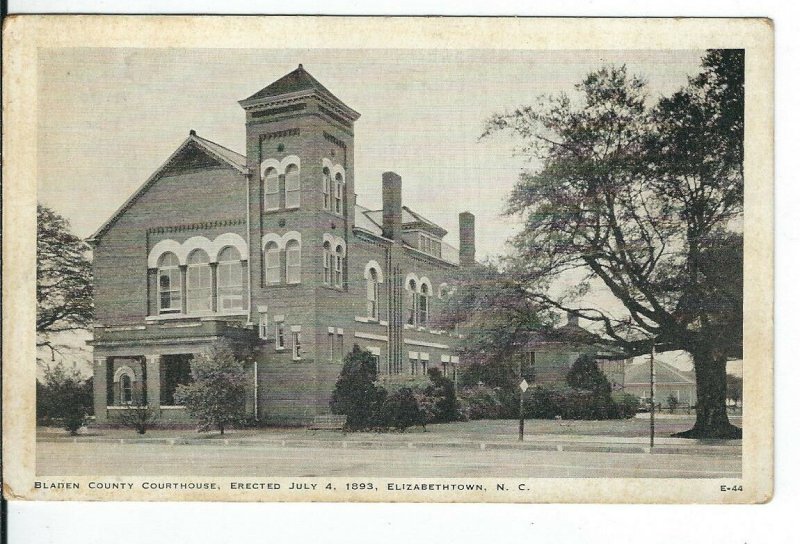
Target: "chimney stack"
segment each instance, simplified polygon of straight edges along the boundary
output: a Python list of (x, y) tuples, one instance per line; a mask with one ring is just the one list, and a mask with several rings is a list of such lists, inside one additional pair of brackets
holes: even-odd
[(402, 184), (401, 177), (397, 174), (393, 172), (384, 172), (382, 176), (383, 198), (383, 237), (393, 240), (400, 240), (402, 236)]
[(459, 261), (461, 266), (469, 266), (475, 264), (475, 216), (469, 212), (463, 212), (459, 214)]
[(579, 318), (577, 314), (573, 312), (569, 311), (567, 313), (567, 324), (571, 326), (578, 327), (579, 327)]

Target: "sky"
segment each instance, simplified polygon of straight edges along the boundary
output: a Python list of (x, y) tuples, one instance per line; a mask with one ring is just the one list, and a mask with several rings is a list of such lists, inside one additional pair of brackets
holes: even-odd
[(626, 64), (630, 71), (649, 80), (653, 99), (685, 85), (688, 74), (698, 73), (701, 51), (571, 51), (567, 52), (430, 50), (236, 50), (46, 49), (40, 52), (38, 98), (39, 200), (68, 218), (78, 236), (90, 236), (195, 129), (199, 135), (242, 153), (244, 149), (244, 112), (237, 102), (296, 68), (299, 63), (344, 102), (362, 114), (355, 126), (355, 173), (358, 202), (370, 208), (381, 208), (381, 173), (389, 169), (403, 176), (404, 203), (450, 231), (449, 242), (456, 245), (458, 212), (469, 210), (476, 214), (478, 258), (497, 255), (517, 225), (516, 219), (502, 217), (504, 202), (523, 167), (530, 166), (525, 158), (513, 156), (514, 142), (504, 135), (478, 141), (485, 120), (492, 114), (533, 102), (539, 95), (570, 91), (585, 74), (606, 64)]
[[(536, 167), (528, 158), (514, 155), (515, 141), (503, 134), (478, 141), (487, 117), (533, 102), (541, 95), (574, 91), (574, 86), (588, 73), (605, 65), (627, 65), (629, 72), (647, 79), (652, 102), (686, 84), (688, 76), (699, 72), (702, 50), (652, 51), (410, 50), (291, 50), (61, 48), (39, 50), (37, 112), (39, 201), (67, 218), (76, 234), (88, 238), (166, 160), (194, 128), (199, 135), (243, 154), (245, 138), (244, 113), (238, 102), (296, 68), (299, 63), (342, 101), (363, 115), (355, 124), (355, 188), (359, 204), (376, 209), (381, 207), (381, 173), (390, 169), (403, 177), (403, 203), (450, 231), (445, 241), (457, 246), (458, 213), (467, 210), (476, 215), (476, 250), (478, 259), (501, 255), (520, 223), (518, 218), (502, 216), (505, 200), (523, 169)], [(594, 303), (611, 310), (617, 304), (609, 293), (599, 289), (593, 293)]]

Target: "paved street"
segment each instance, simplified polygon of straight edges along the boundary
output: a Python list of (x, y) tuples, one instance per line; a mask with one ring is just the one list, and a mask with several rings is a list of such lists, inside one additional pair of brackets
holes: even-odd
[(419, 448), (400, 447), (374, 448), (290, 447), (263, 443), (220, 445), (184, 445), (84, 442), (38, 442), (37, 447), (37, 474), (43, 476), (115, 475), (124, 476), (154, 476), (163, 475), (186, 476), (254, 476), (258, 477), (303, 476), (426, 477), (585, 477), (706, 478), (740, 477), (741, 461), (738, 456), (711, 454), (663, 454), (520, 450), (516, 449), (464, 449), (430, 446)]

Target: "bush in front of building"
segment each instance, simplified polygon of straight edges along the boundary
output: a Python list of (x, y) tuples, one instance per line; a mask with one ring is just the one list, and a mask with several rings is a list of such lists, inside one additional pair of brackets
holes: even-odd
[(134, 399), (132, 403), (124, 407), (118, 417), (119, 421), (123, 426), (134, 429), (139, 434), (145, 434), (147, 429), (151, 427), (158, 418), (158, 414), (146, 404), (141, 394), (134, 394)]
[(456, 421), (460, 419), (454, 384), (452, 380), (444, 376), (438, 368), (433, 368), (428, 371), (428, 377), (431, 383), (425, 390), (425, 394), (433, 400), (434, 404), (434, 421), (441, 423)]
[(194, 357), (191, 363), (192, 383), (179, 385), (175, 393), (176, 402), (185, 406), (189, 414), (199, 421), (199, 430), (208, 430), (216, 427), (223, 435), (226, 428), (241, 422), (245, 416), (244, 400), (246, 395), (247, 376), (244, 369), (244, 363), (237, 359), (230, 345), (226, 342), (220, 341), (211, 345), (208, 350)]
[(459, 409), (462, 419), (469, 420), (492, 419), (509, 419), (517, 416), (504, 398), (509, 396), (502, 389), (495, 387), (489, 387), (485, 385), (476, 385), (461, 389), (459, 396)]
[(374, 357), (370, 352), (362, 350), (359, 345), (355, 345), (352, 350), (345, 358), (341, 373), (335, 385), (330, 402), (331, 413), (348, 416), (346, 426), (349, 430), (364, 430), (380, 422), (381, 407), (387, 397), (386, 390), (376, 385), (377, 371)]
[(37, 420), (41, 423), (54, 423), (61, 426), (72, 435), (76, 435), (78, 430), (85, 425), (93, 410), (92, 380), (83, 377), (79, 370), (66, 368), (60, 363), (53, 367), (45, 368), (42, 384), (37, 382)]
[(414, 393), (409, 387), (403, 387), (388, 395), (380, 408), (379, 417), (382, 426), (388, 428), (394, 428), (403, 432), (409, 427), (417, 425), (424, 425), (425, 421), (423, 413), (420, 408)]

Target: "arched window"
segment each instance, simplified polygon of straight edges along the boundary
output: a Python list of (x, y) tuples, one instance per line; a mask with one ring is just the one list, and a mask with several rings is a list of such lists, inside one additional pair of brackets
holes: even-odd
[(324, 284), (329, 285), (332, 283), (333, 276), (332, 275), (333, 261), (333, 257), (332, 250), (330, 242), (326, 241), (323, 244), (323, 280)]
[(343, 197), (344, 183), (343, 178), (341, 173), (337, 173), (335, 177), (335, 213), (342, 213), (343, 205)]
[(407, 309), (408, 313), (407, 324), (413, 325), (417, 325), (417, 316), (418, 300), (417, 285), (416, 281), (412, 279), (407, 283), (408, 295), (408, 304)]
[(342, 287), (343, 283), (343, 265), (344, 249), (342, 245), (337, 245), (335, 252), (335, 285), (338, 287)]
[(274, 168), (269, 168), (265, 173), (264, 181), (265, 187), (265, 209), (269, 210), (278, 209), (280, 206), (280, 197), (279, 178), (278, 171)]
[(285, 177), (285, 206), (288, 208), (296, 208), (300, 206), (300, 182), (299, 169), (296, 165), (292, 164), (287, 167)]
[(189, 256), (187, 262), (187, 313), (206, 312), (211, 310), (211, 296), (212, 292), (211, 269), (209, 263), (209, 258), (205, 251), (201, 250), (195, 250)]
[(300, 243), (296, 240), (289, 240), (286, 245), (286, 279), (287, 283), (300, 283), (301, 259), (301, 250)]
[(417, 324), (420, 326), (426, 326), (428, 322), (429, 310), (429, 289), (427, 284), (423, 283), (421, 286), (418, 298), (418, 315)]
[(130, 375), (126, 374), (121, 375), (119, 382), (119, 395), (120, 403), (124, 404), (128, 404), (132, 403), (133, 399), (133, 391), (132, 380)]
[(331, 176), (330, 171), (326, 166), (323, 170), (323, 209), (330, 210), (331, 194)]
[(372, 319), (379, 319), (379, 282), (377, 270), (374, 268), (370, 268), (368, 272), (367, 285), (367, 307), (368, 311), (367, 316)]
[(224, 312), (239, 310), (244, 309), (243, 298), (243, 268), (241, 262), (241, 256), (238, 250), (232, 246), (227, 246), (219, 253), (217, 271), (218, 310)]
[(272, 241), (267, 244), (265, 248), (265, 282), (268, 284), (276, 284), (280, 282), (280, 248), (276, 242)]
[(181, 275), (178, 258), (174, 253), (168, 252), (162, 255), (158, 262), (158, 281), (159, 313), (176, 313), (181, 311)]

